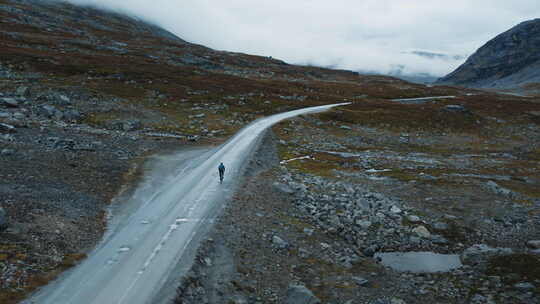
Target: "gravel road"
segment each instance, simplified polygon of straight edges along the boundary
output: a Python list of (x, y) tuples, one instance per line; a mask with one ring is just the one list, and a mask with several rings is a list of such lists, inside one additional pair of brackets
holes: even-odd
[[(155, 303), (164, 299), (172, 274), (177, 277), (190, 268), (194, 253), (200, 239), (227, 198), (232, 192), (236, 183), (234, 177), (238, 176), (256, 146), (263, 131), (279, 121), (299, 115), (323, 111), (340, 104), (301, 109), (275, 115), (256, 121), (245, 128), (225, 144), (209, 152), (201, 153), (195, 158), (188, 161), (173, 157), (166, 160), (171, 168), (175, 168), (175, 175), (156, 187), (140, 186), (147, 189), (143, 195), (148, 199), (141, 200), (141, 192), (135, 190), (133, 200), (138, 200), (140, 206), (129, 215), (122, 215), (125, 219), (111, 231), (93, 253), (79, 266), (39, 292), (25, 303)], [(224, 184), (219, 184), (216, 168), (221, 161), (225, 163), (227, 170)], [(167, 179), (168, 174), (163, 174), (163, 178)]]

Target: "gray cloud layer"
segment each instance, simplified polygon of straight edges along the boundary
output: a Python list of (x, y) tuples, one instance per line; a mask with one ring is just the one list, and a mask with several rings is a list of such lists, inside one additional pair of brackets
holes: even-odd
[(453, 55), (469, 55), (488, 40), (520, 22), (540, 16), (540, 6), (537, 0), (349, 0), (297, 0), (293, 1), (277, 0), (223, 0), (70, 0), (74, 3), (95, 5), (131, 14), (158, 24), (188, 41), (205, 45), (217, 49), (276, 57), (292, 63), (311, 64), (349, 69), (387, 73), (399, 65), (405, 65), (404, 73), (427, 73), (438, 76), (448, 73), (462, 63), (464, 59), (444, 58), (440, 56), (430, 59), (411, 53), (418, 50)]

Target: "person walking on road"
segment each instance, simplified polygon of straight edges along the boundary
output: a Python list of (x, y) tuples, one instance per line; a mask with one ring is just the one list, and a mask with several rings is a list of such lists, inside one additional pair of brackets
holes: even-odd
[(224, 182), (223, 181), (225, 169), (224, 163), (223, 165), (222, 161), (218, 167), (219, 175), (220, 179), (220, 183)]

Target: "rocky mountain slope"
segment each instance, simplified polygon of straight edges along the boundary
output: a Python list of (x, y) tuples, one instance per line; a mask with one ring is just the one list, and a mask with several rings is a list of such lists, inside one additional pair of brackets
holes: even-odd
[[(437, 296), (437, 290), (443, 290), (446, 303), (463, 303), (462, 297), (488, 298), (506, 289), (506, 304), (538, 299), (538, 273), (525, 271), (528, 265), (536, 265), (538, 258), (523, 242), (538, 239), (538, 207), (540, 108), (539, 100), (440, 86), (413, 84), (389, 77), (360, 75), (354, 72), (290, 65), (276, 59), (214, 50), (192, 44), (139, 20), (109, 12), (64, 3), (33, 0), (0, 0), (0, 212), (0, 303), (15, 303), (83, 258), (102, 236), (109, 210), (122, 203), (120, 193), (131, 189), (144, 173), (147, 156), (199, 145), (217, 145), (248, 123), (261, 116), (305, 106), (350, 101), (353, 105), (311, 118), (302, 117), (275, 127), (275, 138), (264, 141), (263, 150), (270, 154), (255, 164), (252, 173), (214, 232), (220, 241), (217, 252), (209, 245), (201, 251), (199, 267), (183, 286), (179, 301), (202, 303), (199, 299), (209, 295), (240, 303), (245, 298), (264, 303), (282, 303), (290, 284), (302, 295), (310, 293), (326, 302), (383, 303), (385, 289), (408, 303), (422, 303)], [(473, 266), (461, 272), (443, 276), (400, 274), (379, 265), (370, 257), (376, 252), (396, 250), (430, 250), (446, 253), (461, 253), (475, 242), (509, 248), (527, 257), (517, 262), (521, 270), (510, 273), (490, 259), (490, 271)], [(222, 252), (216, 257), (230, 263), (229, 274), (219, 281), (205, 282), (206, 267), (216, 259), (205, 260), (205, 253)], [(440, 99), (401, 100), (408, 97), (448, 96)], [(417, 285), (422, 287), (422, 295), (411, 294)], [(269, 194), (260, 197), (254, 189)], [(290, 160), (308, 155), (310, 159)]]
[(514, 88), (518, 87), (527, 88), (536, 88), (540, 82), (540, 19), (536, 19), (524, 22), (501, 34), (488, 42), (474, 53), (466, 62), (453, 72), (446, 76), (438, 80), (438, 84), (448, 84), (480, 88)]

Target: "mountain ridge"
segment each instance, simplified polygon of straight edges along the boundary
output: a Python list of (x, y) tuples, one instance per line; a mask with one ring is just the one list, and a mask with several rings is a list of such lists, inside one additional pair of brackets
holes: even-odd
[(474, 54), (469, 57), (465, 63), (449, 74), (439, 79), (436, 83), (441, 84), (459, 85), (469, 87), (503, 89), (519, 88), (532, 83), (540, 83), (540, 18), (523, 22), (498, 35), (479, 48)]

